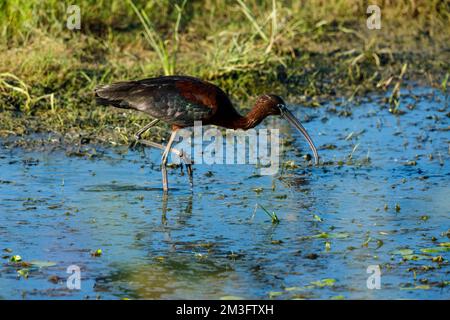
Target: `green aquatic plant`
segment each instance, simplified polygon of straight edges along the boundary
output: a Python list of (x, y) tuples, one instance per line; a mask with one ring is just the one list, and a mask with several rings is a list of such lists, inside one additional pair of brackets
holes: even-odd
[(313, 214), (313, 217), (315, 221), (322, 222), (324, 221), (321, 217), (316, 214)]
[(91, 256), (94, 257), (100, 257), (103, 253), (104, 252), (100, 249), (98, 249), (93, 252), (91, 252)]
[(19, 255), (15, 255), (11, 257), (10, 260), (12, 262), (20, 262), (22, 261), (22, 257)]
[(274, 211), (270, 212), (265, 208), (263, 206), (259, 204), (259, 205), (267, 215), (271, 218), (272, 224), (276, 224), (280, 223), (280, 221), (277, 215)]
[(17, 276), (20, 278), (21, 277), (25, 279), (28, 279), (29, 275), (29, 269), (25, 268), (21, 269), (20, 268), (17, 272)]
[(316, 281), (311, 282), (312, 285), (320, 288), (327, 287), (335, 286), (334, 285), (336, 281), (336, 280), (332, 278), (325, 278), (327, 279), (323, 279)]
[(325, 232), (321, 232), (321, 233), (315, 235), (302, 237), (301, 239), (305, 240), (308, 239), (344, 239), (350, 237), (350, 234), (346, 232), (330, 233)]
[(421, 249), (421, 252), (426, 253), (435, 253), (444, 252), (448, 252), (450, 251), (450, 247), (444, 246), (441, 246), (437, 247), (425, 248)]

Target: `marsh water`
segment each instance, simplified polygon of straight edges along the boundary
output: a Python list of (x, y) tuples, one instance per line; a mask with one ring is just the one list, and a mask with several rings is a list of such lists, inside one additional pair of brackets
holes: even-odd
[[(274, 176), (262, 176), (254, 165), (195, 165), (193, 192), (179, 169), (170, 169), (169, 175), (172, 191), (164, 198), (161, 188), (160, 150), (120, 148), (103, 150), (90, 157), (70, 157), (63, 151), (39, 152), (7, 147), (4, 143), (0, 148), (0, 298), (7, 299), (238, 299), (400, 299), (405, 298), (450, 299), (450, 200), (449, 111), (444, 97), (435, 89), (416, 88), (411, 96), (402, 99), (402, 115), (394, 115), (375, 97), (360, 104), (325, 105), (321, 108), (292, 108), (313, 137), (319, 149), (322, 164), (317, 167), (311, 166), (302, 155), (310, 152), (303, 138), (282, 120), (267, 120), (264, 126), (280, 128), (284, 138), (283, 171)], [(67, 287), (68, 266), (80, 267), (81, 288), (72, 290)], [(275, 213), (281, 222), (274, 224), (262, 208)], [(379, 289), (373, 288), (378, 266), (381, 272)]]

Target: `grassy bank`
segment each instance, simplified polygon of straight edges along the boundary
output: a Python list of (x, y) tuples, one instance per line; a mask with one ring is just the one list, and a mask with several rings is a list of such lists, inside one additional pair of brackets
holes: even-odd
[[(91, 90), (98, 84), (127, 79), (135, 79), (167, 74), (187, 74), (204, 78), (223, 87), (232, 97), (238, 107), (244, 109), (250, 105), (254, 96), (266, 92), (273, 92), (283, 96), (289, 101), (315, 107), (338, 98), (354, 102), (369, 92), (378, 91), (387, 92), (386, 107), (399, 115), (402, 108), (400, 90), (409, 79), (447, 90), (450, 55), (450, 4), (446, 1), (370, 1), (381, 6), (381, 30), (369, 30), (366, 25), (368, 1), (333, 0), (289, 1), (258, 1), (254, 0), (156, 1), (89, 0), (77, 1), (81, 11), (81, 30), (69, 30), (66, 26), (67, 6), (60, 1), (14, 0), (0, 0), (0, 136), (25, 136), (38, 132), (53, 132), (68, 141), (88, 141), (110, 144), (128, 144), (134, 132), (149, 120), (145, 115), (95, 106)], [(155, 135), (159, 137), (165, 135), (163, 126)]]

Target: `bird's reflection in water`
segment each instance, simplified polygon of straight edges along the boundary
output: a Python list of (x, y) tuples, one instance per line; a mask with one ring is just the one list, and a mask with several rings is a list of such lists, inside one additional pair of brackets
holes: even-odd
[(179, 201), (182, 200), (179, 196), (174, 196), (174, 203), (178, 203), (180, 205), (176, 211), (177, 213), (175, 219), (175, 226), (169, 226), (170, 222), (170, 217), (169, 219), (166, 213), (172, 209), (169, 206), (170, 198), (170, 194), (164, 192), (162, 197), (161, 216), (161, 225), (163, 226), (164, 238), (165, 242), (169, 245), (172, 251), (176, 250), (175, 245), (172, 239), (171, 234), (171, 230), (175, 228), (184, 227), (192, 215), (193, 203), (193, 195), (194, 194), (190, 193), (187, 198), (187, 203), (185, 206), (184, 201)]
[(303, 192), (307, 192), (311, 191), (310, 182), (310, 177), (307, 175), (294, 174), (296, 173), (292, 174), (287, 174), (280, 176), (279, 180), (282, 182), (285, 187), (290, 189), (294, 189), (297, 191)]
[[(121, 263), (114, 266), (114, 271), (104, 277), (97, 277), (95, 287), (98, 292), (120, 291), (124, 293), (123, 297), (137, 299), (205, 299), (235, 296), (237, 283), (243, 281), (235, 271), (229, 259), (224, 255), (219, 255), (219, 258), (209, 258), (215, 244), (196, 240), (190, 241), (181, 240), (171, 236), (178, 230), (185, 227), (192, 216), (193, 208), (193, 193), (185, 196), (174, 193), (166, 193), (161, 198), (161, 227), (160, 232), (164, 234), (164, 242), (168, 245), (167, 249), (163, 248), (157, 256), (151, 255), (150, 260), (146, 260), (137, 264)], [(238, 297), (245, 297), (246, 286), (242, 284), (242, 289)]]
[(166, 193), (164, 193), (162, 199), (162, 212), (161, 221), (162, 225), (167, 225), (167, 213), (168, 199), (169, 195)]
[[(281, 176), (279, 179), (284, 186), (289, 189), (293, 191), (293, 195), (296, 195), (292, 199), (296, 204), (297, 209), (303, 209), (310, 210), (316, 207), (317, 202), (317, 198), (315, 194), (313, 186), (311, 184), (311, 176), (303, 173), (297, 174), (293, 173)], [(295, 216), (297, 211), (296, 209), (295, 214)]]
[[(184, 201), (178, 201), (181, 200), (178, 196), (176, 200), (180, 205), (177, 211), (178, 213), (176, 217), (177, 219), (176, 221), (178, 225), (185, 225), (186, 223), (192, 215), (193, 205), (193, 195), (194, 194), (190, 193), (187, 198), (186, 204), (183, 210)], [(168, 223), (167, 213), (171, 209), (168, 207), (170, 199), (170, 194), (164, 193), (162, 197), (162, 201), (161, 212), (162, 210), (161, 219), (161, 224), (166, 227)]]
[[(181, 254), (162, 256), (157, 260), (140, 264), (116, 266), (116, 270), (104, 277), (97, 278), (95, 288), (99, 291), (117, 291), (125, 293), (123, 297), (137, 299), (206, 299), (217, 298), (234, 294), (229, 292), (232, 288), (231, 284), (239, 283), (242, 279), (236, 274), (227, 261), (215, 261), (211, 259), (200, 259), (196, 258), (192, 255)], [(242, 295), (246, 291), (242, 285)]]

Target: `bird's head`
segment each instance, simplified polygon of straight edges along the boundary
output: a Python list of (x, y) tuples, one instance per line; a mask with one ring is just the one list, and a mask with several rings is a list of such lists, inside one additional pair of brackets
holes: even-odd
[(285, 119), (293, 126), (304, 136), (308, 143), (314, 155), (315, 162), (316, 166), (319, 162), (319, 159), (317, 150), (311, 138), (306, 130), (298, 119), (287, 109), (286, 104), (282, 98), (276, 95), (271, 95), (267, 94), (261, 96), (257, 98), (256, 104), (259, 108), (266, 116), (271, 115), (279, 115)]

